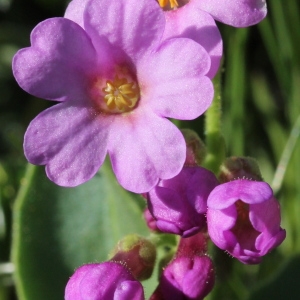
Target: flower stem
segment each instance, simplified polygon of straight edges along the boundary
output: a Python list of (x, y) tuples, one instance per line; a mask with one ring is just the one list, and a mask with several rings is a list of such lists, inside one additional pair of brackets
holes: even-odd
[(225, 144), (224, 139), (221, 133), (221, 117), (222, 113), (221, 98), (221, 76), (222, 72), (221, 69), (213, 80), (215, 92), (214, 99), (211, 105), (205, 114), (205, 130), (207, 151), (207, 155), (203, 164), (204, 167), (212, 171), (217, 175), (219, 172), (219, 168), (225, 157)]

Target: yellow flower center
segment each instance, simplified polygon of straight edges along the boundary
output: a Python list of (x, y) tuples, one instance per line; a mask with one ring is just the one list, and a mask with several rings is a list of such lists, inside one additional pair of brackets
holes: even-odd
[(183, 6), (189, 2), (189, 0), (157, 0), (159, 4), (164, 11), (173, 10), (179, 8)]
[(91, 91), (91, 97), (92, 99), (100, 109), (102, 111), (108, 113), (115, 114), (128, 112), (134, 109), (140, 97), (140, 91), (138, 86), (136, 82), (132, 77), (125, 73), (121, 73), (114, 76), (113, 80), (109, 80), (97, 79), (93, 83)]
[(165, 8), (169, 5), (171, 9), (177, 8), (179, 6), (177, 0), (158, 0), (159, 4), (162, 8)]

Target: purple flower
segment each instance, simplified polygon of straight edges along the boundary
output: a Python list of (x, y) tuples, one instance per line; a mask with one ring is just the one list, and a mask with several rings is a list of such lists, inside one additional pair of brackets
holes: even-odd
[(206, 224), (205, 214), (207, 209), (207, 200), (208, 196), (214, 187), (218, 185), (218, 181), (213, 173), (201, 167), (189, 167), (185, 166), (179, 174), (173, 178), (166, 180), (161, 180), (158, 185), (151, 190), (148, 194), (148, 207), (150, 212), (156, 220), (156, 226), (163, 232), (178, 234), (187, 237), (192, 235), (201, 230)]
[[(266, 16), (267, 12), (267, 6), (265, 0), (157, 0), (163, 8), (168, 11), (171, 9), (178, 8), (177, 10), (184, 14), (190, 9), (199, 9), (210, 14), (214, 19), (221, 22), (232, 26), (239, 27), (245, 27), (253, 25), (258, 23)], [(183, 7), (186, 9), (184, 13)]]
[(35, 96), (61, 102), (38, 115), (30, 124), (25, 135), (24, 147), (25, 155), (29, 162), (39, 165), (46, 165), (47, 176), (58, 185), (72, 187), (91, 179), (99, 169), (108, 153), (110, 157), (113, 169), (119, 182), (124, 188), (137, 193), (147, 192), (161, 179), (171, 178), (179, 173), (184, 163), (186, 153), (185, 144), (182, 134), (167, 118), (183, 119), (187, 120), (196, 118), (208, 108), (213, 98), (213, 85), (206, 75), (210, 67), (210, 58), (206, 51), (194, 41), (184, 38), (161, 41), (166, 21), (163, 12), (155, 1), (139, 0), (123, 0), (114, 1), (100, 0), (81, 1), (75, 0), (70, 3), (66, 13), (66, 18), (55, 18), (46, 20), (36, 26), (31, 35), (31, 47), (20, 50), (15, 56), (13, 62), (13, 73), (22, 88)]
[(138, 282), (126, 268), (126, 267), (119, 263), (108, 262), (97, 264), (90, 264), (84, 265), (77, 269), (68, 282), (65, 291), (65, 300), (102, 300), (106, 299), (125, 300), (141, 300), (145, 299), (142, 285)]
[(210, 237), (215, 244), (220, 248), (228, 252), (242, 262), (250, 264), (261, 262), (261, 257), (280, 244), (285, 239), (286, 233), (280, 226), (280, 209), (279, 204), (273, 195), (272, 190), (268, 184), (264, 182), (245, 180), (235, 180), (217, 186), (211, 193), (208, 198), (207, 224)]
[(200, 256), (186, 257), (182, 256), (174, 259), (164, 270), (160, 280), (159, 286), (150, 300), (160, 299), (167, 300), (171, 299), (182, 300), (187, 300), (191, 299), (196, 300), (201, 300), (211, 291), (214, 285), (214, 268), (211, 259), (207, 256)]

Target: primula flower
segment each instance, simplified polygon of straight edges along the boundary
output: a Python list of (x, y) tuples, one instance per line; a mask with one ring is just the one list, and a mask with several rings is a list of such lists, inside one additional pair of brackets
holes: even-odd
[(65, 289), (65, 300), (102, 300), (106, 299), (125, 300), (144, 300), (144, 294), (142, 285), (140, 284), (126, 268), (125, 266), (119, 263), (109, 262), (103, 262), (105, 263), (83, 265), (76, 270), (69, 280)]
[(248, 180), (235, 180), (217, 186), (211, 193), (208, 198), (207, 205), (208, 205), (207, 218), (208, 233), (213, 242), (220, 248), (226, 251), (244, 263), (252, 264), (253, 263), (259, 263), (264, 255), (277, 246), (285, 239), (286, 233), (280, 226), (280, 209), (279, 204), (273, 195), (272, 190), (268, 183)]
[[(158, 0), (161, 7), (166, 11), (178, 10), (179, 13), (184, 14), (191, 9), (201, 10), (208, 13), (216, 20), (229, 25), (237, 27), (245, 27), (253, 25), (258, 23), (266, 16), (267, 12), (267, 5), (265, 0)], [(187, 8), (184, 13), (183, 7)]]
[(108, 152), (113, 169), (119, 182), (124, 188), (137, 193), (147, 192), (161, 179), (172, 178), (180, 172), (185, 160), (185, 144), (182, 134), (167, 118), (183, 119), (187, 120), (197, 118), (210, 106), (213, 96), (213, 86), (206, 74), (210, 68), (210, 59), (203, 47), (191, 40), (184, 38), (170, 39), (162, 42), (165, 24), (165, 20), (163, 12), (155, 1), (139, 0), (123, 0), (114, 1), (98, 0), (83, 1), (74, 0), (67, 9), (66, 17), (49, 19), (37, 25), (31, 34), (31, 47), (20, 50), (15, 56), (13, 62), (13, 72), (20, 86), (25, 90), (35, 96), (61, 102), (38, 115), (30, 124), (25, 135), (24, 152), (29, 162), (39, 165), (46, 165), (47, 176), (58, 185), (71, 187), (78, 185), (92, 178), (101, 166)]
[(218, 185), (218, 181), (213, 173), (206, 169), (198, 166), (191, 167), (185, 166), (179, 174), (172, 179), (162, 180), (147, 194), (148, 206), (150, 212), (156, 220), (156, 226), (163, 232), (178, 234), (187, 237), (192, 235), (201, 230), (206, 224), (206, 219), (205, 215), (207, 208), (207, 199), (211, 191)]

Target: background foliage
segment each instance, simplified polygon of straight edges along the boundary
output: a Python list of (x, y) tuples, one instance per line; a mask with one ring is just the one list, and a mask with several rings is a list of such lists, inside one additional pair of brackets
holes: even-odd
[[(64, 285), (75, 268), (84, 263), (105, 260), (109, 251), (123, 234), (135, 232), (148, 236), (147, 231), (141, 217), (143, 201), (119, 188), (107, 164), (92, 181), (75, 189), (57, 188), (45, 178), (43, 168), (27, 166), (22, 149), (23, 135), (29, 122), (41, 111), (51, 104), (31, 96), (22, 91), (14, 81), (11, 69), (11, 59), (18, 49), (29, 45), (30, 32), (37, 23), (52, 16), (62, 16), (68, 0), (0, 0), (0, 300), (18, 299), (23, 300), (58, 300), (63, 298)], [(273, 186), (282, 208), (282, 227), (287, 230), (287, 240), (276, 250), (269, 254), (260, 266), (245, 266), (212, 247), (212, 253), (216, 262), (217, 284), (209, 299), (296, 299), (300, 291), (299, 281), (300, 275), (300, 151), (299, 135), (300, 131), (300, 21), (299, 17), (300, 5), (297, 0), (290, 0), (287, 5), (280, 0), (268, 1), (269, 12), (268, 17), (256, 27), (237, 29), (219, 24), (224, 40), (225, 59), (222, 86), (223, 110), (223, 132), (227, 147), (227, 155), (243, 155), (255, 157), (258, 161), (265, 180)], [(203, 137), (203, 117), (196, 121), (179, 123), (183, 127), (192, 127)], [(145, 284), (147, 294), (153, 289), (154, 280)], [(11, 258), (14, 262), (15, 272), (14, 280), (11, 275)], [(18, 298), (14, 293), (17, 286)]]

